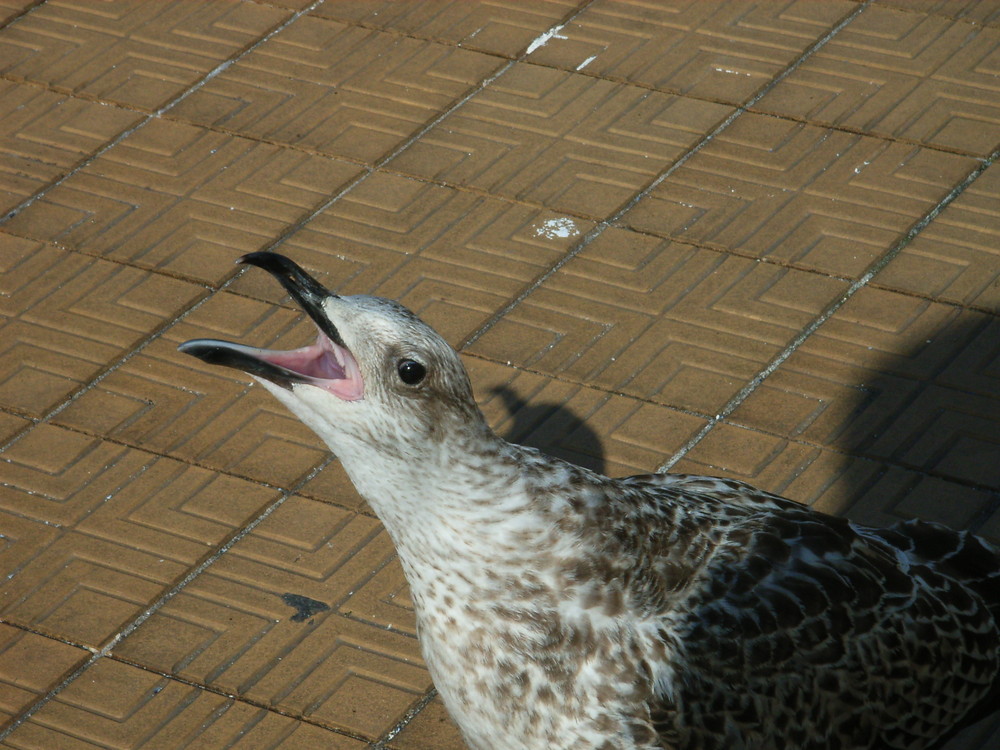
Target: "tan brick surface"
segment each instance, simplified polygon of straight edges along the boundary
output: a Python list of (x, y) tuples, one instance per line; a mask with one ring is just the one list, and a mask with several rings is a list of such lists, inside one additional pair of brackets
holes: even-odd
[(856, 277), (900, 239), (900, 235), (975, 168), (974, 160), (933, 150), (760, 115), (745, 115), (688, 161), (622, 219), (634, 228), (832, 275)]
[(182, 118), (273, 142), (293, 144), (328, 154), (372, 162), (390, 152), (502, 63), (496, 57), (311, 17), (292, 25), (190, 96), (172, 112)]
[(276, 496), (275, 491), (182, 463), (46, 424), (41, 423), (4, 451), (1, 466), (5, 479), (0, 498), (7, 543), (2, 551), (6, 573), (0, 588), (0, 613), (8, 621), (92, 646), (100, 646), (230, 536)]
[[(615, 476), (669, 470), (732, 476), (861, 523), (886, 524), (918, 516), (1000, 539), (998, 172), (1000, 7), (995, 0), (753, 1), (495, 0), (358, 1), (0, 0), (0, 748), (214, 748), (456, 750), (464, 746), (420, 659), (412, 602), (390, 538), (320, 441), (247, 376), (199, 363), (175, 350), (186, 339), (212, 336), (271, 348), (309, 343), (315, 330), (269, 275), (233, 265), (242, 253), (271, 248), (293, 257), (332, 290), (393, 297), (415, 310), (460, 349), (487, 420), (504, 436)], [(993, 750), (1000, 745), (1000, 716), (968, 731), (946, 750)]]
[(0, 715), (6, 720), (20, 713), (85, 662), (91, 655), (83, 649), (5, 624), (0, 624)]
[(472, 351), (494, 359), (508, 359), (522, 366), (674, 406), (714, 414), (810, 321), (847, 289), (844, 282), (613, 228), (601, 236), (530, 295), (527, 300), (473, 346)]
[(293, 311), (230, 294), (214, 297), (79, 397), (54, 418), (58, 423), (160, 452), (188, 461), (285, 487), (291, 486), (321, 462), (325, 452), (314, 435), (249, 378), (235, 371), (212, 368), (190, 369), (188, 358), (175, 348), (189, 338), (223, 338), (246, 341), (258, 346), (296, 347), (315, 337), (313, 325), (299, 320)]
[(885, 291), (863, 290), (842, 308), (733, 414), (735, 420), (767, 431), (897, 463), (947, 478), (993, 488), (1000, 482), (996, 461), (983, 460), (1000, 449), (994, 423), (1000, 416), (997, 373), (997, 321), (991, 316)]
[(94, 665), (20, 727), (3, 743), (3, 747), (40, 749), (47, 748), (122, 747), (140, 749), (166, 746), (175, 748), (222, 747), (241, 741), (249, 746), (279, 750), (304, 750), (321, 746), (339, 750), (354, 750), (365, 746), (354, 739), (307, 724), (296, 724), (294, 719), (128, 665), (104, 658)]
[(288, 12), (267, 6), (249, 3), (147, 3), (115, 0), (97, 5), (86, 0), (71, 0), (54, 4), (42, 4), (6, 28), (0, 41), (0, 70), (10, 79), (41, 84), (59, 91), (150, 110), (160, 107), (198, 81), (210, 71), (288, 17)]
[(360, 173), (357, 167), (343, 162), (178, 123), (156, 119), (77, 172), (10, 221), (7, 228), (24, 235), (55, 242), (67, 248), (185, 276), (202, 282), (217, 282), (232, 274), (234, 256), (260, 249)]
[(760, 109), (874, 133), (948, 147), (984, 156), (1000, 146), (1000, 109), (996, 94), (996, 78), (1000, 62), (1000, 29), (951, 20), (945, 17), (873, 6), (867, 8), (835, 38), (779, 84), (757, 105)]
[(0, 110), (5, 114), (0, 123), (0, 174), (3, 178), (0, 196), (0, 211), (7, 211), (65, 174), (114, 137), (140, 120), (139, 114), (117, 107), (67, 97), (39, 88), (16, 85), (7, 81), (0, 81)]
[[(313, 267), (328, 286), (346, 294), (371, 293), (398, 299), (429, 321), (450, 340), (457, 343), (471, 334), (568, 251), (593, 226), (592, 222), (394, 175), (374, 174), (289, 239), (286, 248), (308, 267)], [(277, 300), (281, 292), (272, 279), (248, 273), (233, 288), (270, 300)]]
[(81, 387), (103, 369), (205, 293), (203, 288), (171, 278), (67, 251), (45, 243), (0, 234), (0, 260), (2, 272), (0, 304), (0, 405), (24, 414), (42, 416)]
[(732, 111), (719, 104), (679, 97), (556, 70), (517, 64), (393, 161), (394, 170), (488, 191), (509, 198), (542, 204), (561, 210), (600, 218), (610, 214), (653, 179), (665, 164), (672, 162)]
[(529, 60), (664, 90), (738, 103), (744, 102), (856, 7), (853, 3), (836, 0), (832, 2), (699, 2), (695, 0), (649, 3), (632, 0), (616, 0), (592, 4), (558, 31), (558, 35), (530, 55)]
[(884, 6), (909, 10), (934, 15), (938, 15), (953, 19), (959, 19), (992, 26), (1000, 26), (1000, 4), (993, 0), (876, 0), (876, 4)]
[(961, 305), (968, 305), (993, 313), (1000, 311), (1000, 169), (992, 166), (950, 205), (894, 259), (878, 277), (876, 283), (906, 292), (910, 292)]
[[(391, 728), (411, 704), (430, 687), (430, 679), (420, 661), (410, 606), (382, 593), (367, 595), (369, 585), (382, 589), (379, 571), (395, 562), (390, 540), (375, 519), (311, 500), (292, 497), (210, 569), (182, 591), (119, 646), (115, 653), (129, 660), (299, 715), (374, 738)], [(304, 617), (284, 599), (289, 594), (321, 603), (326, 607)], [(394, 569), (392, 586), (399, 587), (402, 573)]]
[(533, 40), (573, 12), (578, 4), (570, 0), (537, 0), (527, 3), (516, 0), (492, 0), (488, 2), (469, 2), (465, 0), (424, 0), (420, 2), (402, 3), (391, 0), (360, 2), (343, 2), (327, 0), (314, 11), (316, 15), (398, 32), (462, 47), (513, 57), (526, 50)]

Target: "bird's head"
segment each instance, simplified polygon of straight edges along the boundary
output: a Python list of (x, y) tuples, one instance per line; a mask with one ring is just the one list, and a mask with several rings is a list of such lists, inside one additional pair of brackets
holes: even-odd
[(239, 261), (271, 272), (319, 329), (315, 343), (290, 351), (268, 350), (212, 339), (198, 339), (185, 342), (178, 349), (206, 362), (239, 369), (253, 376), (321, 437), (342, 460), (357, 485), (357, 472), (378, 472), (391, 463), (445, 461), (452, 445), (490, 433), (473, 399), (469, 378), (457, 353), (443, 338), (406, 308), (394, 301), (371, 296), (339, 296), (329, 291), (290, 259), (272, 252), (259, 252), (240, 257)]

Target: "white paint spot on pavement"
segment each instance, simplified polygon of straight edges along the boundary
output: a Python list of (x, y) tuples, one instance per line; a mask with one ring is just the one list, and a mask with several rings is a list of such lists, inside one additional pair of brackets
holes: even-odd
[(538, 49), (546, 45), (552, 38), (563, 39), (568, 39), (558, 33), (563, 29), (564, 25), (558, 25), (545, 32), (538, 37), (529, 45), (525, 54), (529, 55)]
[(549, 219), (534, 228), (536, 235), (547, 239), (568, 238), (580, 235), (580, 230), (572, 219), (564, 218)]

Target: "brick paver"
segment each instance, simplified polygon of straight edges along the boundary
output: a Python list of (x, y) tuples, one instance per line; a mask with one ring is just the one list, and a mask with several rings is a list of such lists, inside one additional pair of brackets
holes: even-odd
[[(1000, 539), (1000, 201), (998, 70), (1000, 62), (1000, 3), (929, 0), (723, 2), (602, 0), (372, 2), (288, 0), (242, 2), (11, 0), (0, 3), (0, 689), (0, 748), (215, 748), (457, 750), (463, 746), (421, 662), (409, 595), (388, 535), (315, 436), (244, 375), (203, 366), (175, 350), (189, 337), (220, 337), (280, 348), (308, 342), (313, 328), (265, 274), (243, 274), (232, 262), (244, 252), (280, 248), (337, 291), (392, 296), (418, 312), (462, 352), (486, 417), (503, 435), (615, 476), (665, 470), (732, 475), (821, 509), (878, 525), (917, 515)], [(1000, 719), (973, 729), (947, 750), (989, 750), (1000, 745)]]

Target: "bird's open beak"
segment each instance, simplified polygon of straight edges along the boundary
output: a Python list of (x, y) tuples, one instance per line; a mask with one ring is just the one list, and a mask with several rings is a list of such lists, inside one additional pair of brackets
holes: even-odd
[(269, 252), (257, 252), (240, 257), (237, 262), (258, 266), (272, 274), (319, 328), (315, 344), (290, 351), (266, 350), (214, 339), (194, 339), (181, 344), (179, 350), (209, 363), (238, 369), (290, 390), (293, 384), (302, 383), (322, 388), (347, 401), (359, 400), (363, 395), (363, 383), (359, 367), (327, 313), (323, 303), (331, 298), (339, 299), (296, 264), (284, 256)]

